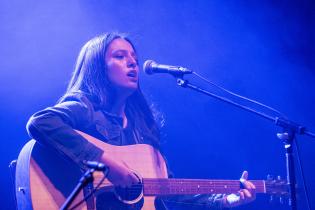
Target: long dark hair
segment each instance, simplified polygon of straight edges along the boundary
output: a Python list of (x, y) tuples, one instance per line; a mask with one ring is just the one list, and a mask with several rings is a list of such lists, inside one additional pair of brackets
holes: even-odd
[[(75, 68), (71, 79), (68, 85), (67, 91), (61, 99), (74, 92), (81, 91), (89, 95), (93, 103), (100, 108), (105, 108), (110, 102), (111, 98), (110, 84), (107, 73), (107, 66), (105, 60), (105, 55), (108, 47), (112, 41), (118, 38), (122, 38), (130, 43), (136, 53), (134, 45), (126, 35), (120, 33), (112, 32), (110, 33), (106, 33), (91, 39), (83, 46), (77, 58)], [(133, 123), (136, 134), (141, 142), (141, 137), (149, 138), (153, 146), (159, 147), (159, 127), (154, 117), (153, 113), (142, 92), (139, 85), (137, 89), (127, 100), (125, 110), (128, 121)]]

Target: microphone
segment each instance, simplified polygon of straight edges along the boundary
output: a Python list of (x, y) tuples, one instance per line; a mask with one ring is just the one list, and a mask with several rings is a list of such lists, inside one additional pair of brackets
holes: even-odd
[(88, 168), (95, 169), (97, 171), (104, 171), (108, 169), (107, 165), (106, 167), (105, 164), (95, 161), (84, 161), (84, 163)]
[(168, 73), (173, 75), (174, 76), (180, 76), (184, 74), (189, 74), (193, 73), (193, 71), (183, 67), (179, 66), (173, 66), (169, 65), (159, 64), (152, 60), (148, 60), (144, 62), (143, 67), (144, 72), (150, 75), (156, 73)]

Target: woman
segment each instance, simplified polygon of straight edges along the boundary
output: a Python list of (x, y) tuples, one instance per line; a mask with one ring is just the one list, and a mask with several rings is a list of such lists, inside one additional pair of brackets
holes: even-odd
[[(139, 182), (139, 178), (133, 171), (123, 164), (116, 161), (97, 147), (86, 140), (73, 129), (82, 131), (107, 143), (115, 145), (148, 144), (159, 150), (159, 127), (154, 118), (153, 114), (144, 97), (139, 86), (139, 68), (136, 51), (131, 41), (122, 34), (114, 33), (108, 33), (91, 39), (83, 46), (77, 59), (76, 66), (66, 92), (56, 105), (34, 114), (29, 121), (27, 127), (29, 134), (39, 142), (54, 149), (72, 160), (83, 169), (85, 169), (84, 160), (95, 160), (105, 163), (109, 168), (108, 179), (115, 186), (128, 187)], [(202, 203), (206, 206), (220, 208), (237, 206), (255, 199), (254, 184), (244, 180), (244, 188), (236, 195), (225, 195), (197, 196), (163, 199), (160, 208), (168, 203)], [(247, 179), (247, 171), (242, 178)]]

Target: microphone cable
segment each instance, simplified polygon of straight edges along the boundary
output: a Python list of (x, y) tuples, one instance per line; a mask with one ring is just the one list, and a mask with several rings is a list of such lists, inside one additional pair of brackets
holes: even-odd
[(211, 85), (231, 95), (241, 99), (245, 101), (247, 101), (257, 105), (265, 108), (278, 114), (282, 117), (286, 119), (288, 119), (284, 114), (277, 110), (271, 107), (257, 101), (252, 99), (250, 99), (244, 96), (242, 96), (224, 88), (212, 82), (206, 78), (202, 76), (194, 71), (191, 73), (193, 74), (202, 80)]

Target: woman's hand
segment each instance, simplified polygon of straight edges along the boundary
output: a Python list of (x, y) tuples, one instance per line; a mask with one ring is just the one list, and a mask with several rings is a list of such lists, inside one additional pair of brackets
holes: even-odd
[(248, 181), (247, 182), (248, 176), (248, 172), (246, 171), (244, 171), (241, 177), (240, 181), (244, 187), (244, 189), (239, 190), (239, 192), (235, 194), (230, 194), (225, 196), (223, 202), (223, 207), (225, 208), (229, 208), (234, 207), (248, 203), (254, 200), (255, 200), (256, 196), (255, 190), (256, 188), (254, 184), (252, 182)]
[(101, 160), (105, 165), (109, 167), (109, 172), (107, 176), (108, 179), (114, 186), (119, 187), (130, 187), (134, 184), (136, 184), (140, 182), (139, 178), (137, 177), (135, 173), (124, 164), (121, 162), (116, 161), (110, 157), (106, 156), (108, 154), (103, 154)]

